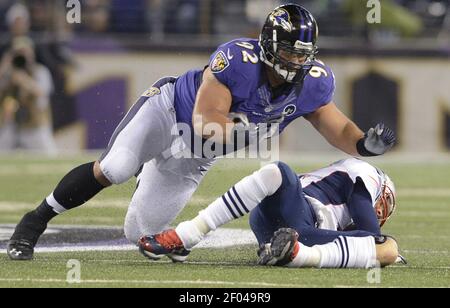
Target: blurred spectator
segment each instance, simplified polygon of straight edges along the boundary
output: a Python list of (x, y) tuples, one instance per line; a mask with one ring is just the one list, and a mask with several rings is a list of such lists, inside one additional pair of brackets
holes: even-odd
[(17, 3), (11, 7), (7, 13), (6, 18), (7, 25), (12, 38), (18, 37), (22, 36), (27, 35), (30, 29), (30, 15), (28, 9), (23, 4)]
[(443, 20), (443, 25), (442, 29), (439, 34), (439, 39), (440, 39), (450, 45), (450, 7), (447, 6), (446, 10), (446, 14)]
[(83, 2), (82, 17), (82, 22), (80, 26), (79, 30), (89, 33), (102, 33), (106, 32), (110, 30), (110, 18), (111, 20), (110, 11), (110, 1), (106, 0), (88, 0)]
[(147, 0), (111, 0), (110, 3), (111, 25), (111, 29), (113, 32), (132, 33), (141, 33), (149, 31), (147, 20), (147, 12), (149, 4)]
[(150, 30), (152, 35), (152, 39), (155, 41), (159, 41), (163, 40), (164, 36), (164, 13), (166, 9), (167, 2), (163, 0), (148, 0), (147, 21)]
[(0, 57), (8, 50), (11, 48), (11, 42), (15, 37), (26, 36), (28, 35), (30, 28), (30, 15), (28, 9), (23, 4), (17, 3), (9, 7), (8, 8), (5, 14), (5, 25), (8, 31), (2, 38), (0, 45)]
[[(236, 0), (230, 0), (226, 1), (214, 0), (213, 11), (214, 16), (213, 19), (213, 34), (225, 34), (233, 37), (236, 33), (240, 33), (245, 35), (251, 31), (252, 25), (247, 16), (246, 8), (247, 4), (246, 1)], [(265, 11), (266, 15), (269, 12)]]
[(39, 32), (50, 31), (54, 29), (54, 23), (53, 25), (54, 17), (54, 7), (51, 2), (44, 0), (27, 0), (27, 6), (30, 11), (31, 21), (31, 32)]
[(5, 32), (9, 29), (7, 29), (6, 20), (6, 16), (7, 12), (11, 6), (13, 0), (0, 0), (0, 34), (1, 32)]
[(366, 17), (368, 13), (368, 8), (364, 5), (361, 4), (361, 0), (346, 0), (344, 3), (344, 8), (355, 27), (365, 30), (369, 39), (371, 33), (370, 32), (378, 29), (391, 31), (394, 34), (398, 34), (402, 37), (409, 37), (418, 35), (423, 30), (423, 24), (421, 19), (415, 14), (398, 4), (392, 0), (383, 0), (381, 8), (382, 23), (368, 24)]
[(166, 8), (165, 17), (165, 32), (171, 34), (195, 34), (200, 32), (200, 22), (204, 20), (202, 15), (200, 11), (200, 6), (202, 1), (198, 0), (166, 0), (164, 7)]
[[(271, 12), (276, 5), (281, 5), (282, 1), (276, 0), (246, 0), (246, 13), (249, 20), (255, 24), (255, 26), (261, 28), (265, 21), (267, 17), (267, 12)], [(259, 28), (257, 32), (261, 32)]]
[[(18, 3), (11, 6), (6, 13), (7, 19), (7, 23), (9, 31), (4, 39), (0, 48), (0, 56), (6, 51), (11, 49), (12, 41), (19, 35), (28, 36), (33, 40), (36, 58), (36, 61), (47, 67), (50, 71), (55, 82), (55, 91), (51, 98), (51, 102), (55, 128), (59, 128), (71, 123), (75, 120), (74, 105), (73, 97), (68, 96), (65, 90), (67, 77), (65, 72), (67, 71), (68, 65), (73, 64), (72, 55), (66, 44), (65, 37), (67, 29), (67, 23), (65, 17), (65, 6), (58, 6), (53, 0), (49, 1), (43, 0), (34, 0), (29, 2), (30, 12), (25, 5)], [(34, 28), (35, 32), (29, 30)]]
[(12, 48), (4, 54), (0, 64), (0, 151), (9, 151), (19, 148), (51, 154), (56, 153), (56, 147), (52, 134), (49, 97), (54, 88), (50, 73), (46, 67), (36, 63), (33, 44), (28, 37), (15, 37), (12, 43)]

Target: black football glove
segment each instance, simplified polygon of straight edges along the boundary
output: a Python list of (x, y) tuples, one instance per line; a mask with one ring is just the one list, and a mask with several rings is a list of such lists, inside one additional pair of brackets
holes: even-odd
[(382, 155), (391, 149), (395, 145), (396, 139), (395, 133), (387, 127), (382, 123), (376, 125), (376, 127), (369, 130), (362, 139), (358, 141), (357, 146), (358, 153), (362, 156), (366, 157)]

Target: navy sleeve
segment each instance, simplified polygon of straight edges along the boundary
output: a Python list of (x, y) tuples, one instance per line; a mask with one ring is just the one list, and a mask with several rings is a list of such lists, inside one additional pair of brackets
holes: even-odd
[(348, 197), (347, 204), (352, 218), (355, 224), (356, 230), (350, 231), (335, 231), (318, 229), (313, 227), (303, 225), (296, 228), (299, 233), (301, 242), (307, 246), (321, 245), (329, 243), (333, 241), (340, 236), (356, 237), (379, 236), (381, 233), (378, 221), (373, 206), (371, 197), (362, 180), (359, 177), (351, 190), (345, 192)]
[(334, 231), (328, 230), (318, 229), (314, 227), (302, 227), (299, 231), (296, 227), (298, 233), (300, 237), (299, 239), (301, 243), (307, 246), (311, 247), (315, 245), (323, 245), (332, 242), (336, 239), (341, 236), (352, 237), (359, 237), (376, 236), (376, 234), (369, 232), (361, 230), (349, 231)]
[(366, 188), (362, 180), (358, 178), (353, 190), (353, 192), (348, 201), (347, 204), (349, 211), (357, 230), (362, 230), (367, 231), (373, 233), (377, 235), (381, 235), (381, 232), (378, 220), (372, 203), (372, 199), (370, 194)]

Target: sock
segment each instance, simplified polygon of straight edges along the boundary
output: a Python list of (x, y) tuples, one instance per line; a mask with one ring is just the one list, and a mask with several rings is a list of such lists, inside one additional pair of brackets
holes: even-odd
[(78, 207), (87, 202), (105, 188), (95, 178), (93, 170), (95, 163), (89, 163), (84, 165), (83, 165), (76, 168), (67, 174), (61, 181), (51, 195), (46, 198), (46, 202), (59, 214), (71, 209)]
[(226, 193), (215, 201), (204, 210), (198, 214), (207, 224), (211, 230), (215, 230), (219, 227), (235, 219), (242, 217), (251, 211), (267, 197), (272, 195), (278, 190), (282, 183), (282, 177), (277, 165), (270, 164), (240, 181)]
[(308, 247), (300, 244), (299, 251), (297, 255), (292, 262), (288, 264), (288, 267), (306, 267), (329, 268), (370, 268), (376, 266), (376, 250), (374, 238), (370, 236), (368, 237), (345, 237), (341, 236), (333, 242), (323, 245), (317, 245), (312, 247)]
[(45, 231), (50, 220), (57, 216), (57, 215), (81, 205), (92, 198), (104, 188), (95, 178), (93, 170), (94, 163), (90, 163), (78, 167), (67, 174), (58, 185), (53, 193), (43, 201), (39, 207), (24, 216), (17, 226), (11, 240), (26, 240), (35, 246), (39, 238)]
[(179, 237), (183, 244), (185, 249), (190, 250), (203, 239), (205, 235), (212, 231), (204, 219), (199, 216), (198, 215), (195, 219), (181, 223), (177, 227), (175, 231)]
[(288, 264), (287, 263), (287, 267), (298, 268), (313, 267), (317, 267), (320, 263), (321, 255), (319, 249), (317, 249), (315, 245), (315, 247), (309, 247), (304, 245), (299, 242), (297, 242), (298, 247), (296, 247), (297, 253), (293, 261)]
[(211, 231), (210, 227), (208, 225), (204, 219), (199, 216), (198, 216), (192, 220), (192, 222), (196, 227), (198, 231), (204, 235), (205, 235)]
[(274, 194), (280, 187), (282, 183), (282, 176), (278, 166), (274, 164), (270, 164), (240, 181), (226, 193), (211, 204), (197, 216), (194, 220), (180, 224), (177, 228), (176, 231), (186, 249), (190, 249), (200, 242), (206, 234), (231, 221), (244, 216), (256, 207), (265, 198)]

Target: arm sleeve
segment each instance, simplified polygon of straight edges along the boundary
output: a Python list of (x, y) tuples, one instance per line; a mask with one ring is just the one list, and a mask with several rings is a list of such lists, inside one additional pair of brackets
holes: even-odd
[(332, 101), (334, 96), (336, 87), (335, 82), (335, 76), (331, 68), (327, 67), (326, 70), (327, 70), (329, 75), (327, 78), (323, 78), (321, 83), (320, 84), (320, 89), (318, 93), (322, 93), (322, 95), (319, 100), (318, 103), (322, 106), (326, 105)]
[(356, 226), (356, 230), (348, 231), (336, 231), (320, 229), (310, 226), (301, 226), (299, 232), (301, 242), (307, 246), (321, 245), (329, 243), (333, 241), (340, 236), (352, 237), (356, 237), (379, 236), (381, 232), (374, 209), (370, 193), (367, 190), (363, 182), (359, 177), (357, 180), (352, 190), (348, 192), (348, 199), (347, 204), (352, 218)]
[(301, 228), (301, 230), (297, 230), (299, 233), (299, 239), (301, 243), (307, 246), (311, 247), (315, 245), (321, 245), (326, 244), (332, 242), (336, 239), (341, 236), (352, 237), (359, 237), (376, 236), (376, 234), (366, 231), (361, 230), (349, 231), (335, 231), (318, 229), (314, 227), (307, 227), (305, 228)]
[(244, 63), (242, 60), (242, 48), (234, 44), (227, 44), (219, 47), (217, 51), (211, 56), (209, 66), (214, 76), (224, 85), (229, 89), (233, 96), (244, 98), (248, 97), (250, 95), (249, 91), (253, 82), (251, 77), (255, 75), (255, 71), (258, 66), (248, 63)]
[(371, 196), (364, 184), (364, 183), (359, 177), (356, 183), (352, 194), (347, 204), (352, 218), (357, 230), (362, 230), (370, 232), (376, 235), (381, 235), (381, 232), (379, 224), (373, 205)]

